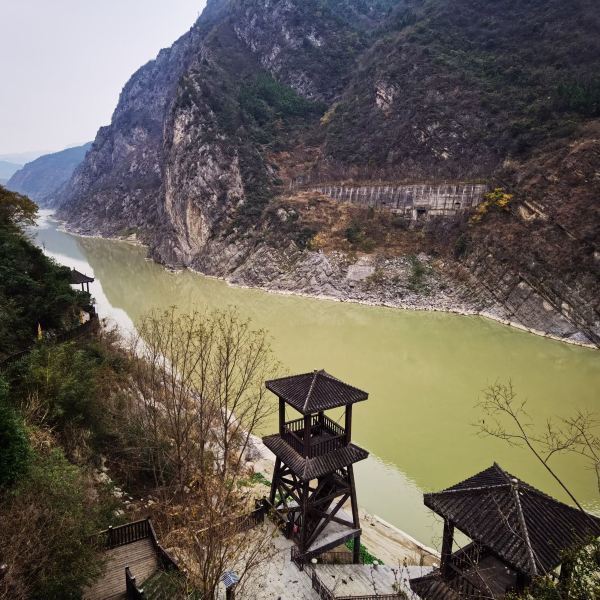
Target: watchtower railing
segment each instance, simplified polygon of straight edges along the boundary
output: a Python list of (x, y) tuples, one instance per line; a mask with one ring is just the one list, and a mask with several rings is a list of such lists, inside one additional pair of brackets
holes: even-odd
[[(302, 455), (311, 458), (319, 456), (343, 447), (347, 444), (346, 433), (344, 428), (327, 416), (312, 415), (310, 424), (311, 430), (311, 436), (308, 451), (305, 450), (304, 429), (304, 419), (302, 418), (286, 422), (284, 425), (283, 438), (295, 451)], [(319, 440), (315, 440), (322, 436), (329, 436)]]

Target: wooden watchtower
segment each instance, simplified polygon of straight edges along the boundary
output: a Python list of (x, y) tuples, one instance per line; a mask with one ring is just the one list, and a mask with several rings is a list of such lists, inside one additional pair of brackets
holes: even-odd
[[(353, 561), (358, 563), (361, 533), (353, 468), (353, 464), (368, 457), (368, 452), (351, 443), (352, 409), (354, 404), (367, 399), (369, 394), (343, 382), (321, 370), (265, 382), (267, 388), (279, 398), (279, 433), (265, 437), (263, 442), (275, 454), (276, 459), (270, 495), (270, 504), (285, 532), (296, 543), (300, 560), (304, 562), (349, 540), (354, 539)], [(344, 407), (343, 425), (324, 415), (326, 411)], [(301, 415), (298, 419), (286, 420), (286, 412), (289, 408)], [(351, 516), (341, 508), (349, 499), (351, 508)]]

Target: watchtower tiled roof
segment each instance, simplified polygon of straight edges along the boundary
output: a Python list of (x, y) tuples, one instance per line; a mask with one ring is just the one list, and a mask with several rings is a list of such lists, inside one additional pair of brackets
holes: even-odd
[(302, 414), (310, 414), (351, 404), (368, 399), (368, 393), (343, 382), (322, 370), (268, 381), (265, 386), (280, 398), (284, 400)]
[(580, 545), (594, 537), (600, 536), (600, 519), (556, 500), (502, 470), (499, 465), (495, 465), (468, 479), (441, 492), (425, 494), (423, 503), (434, 511), (450, 521), (473, 540), (488, 548), (509, 564), (523, 573), (532, 576), (551, 571), (562, 562), (562, 553), (573, 546)]
[(369, 453), (365, 450), (353, 444), (348, 445), (323, 455), (312, 458), (305, 458), (298, 453), (278, 435), (271, 435), (263, 438), (263, 443), (279, 458), (303, 481), (310, 481), (341, 468), (346, 467), (367, 458)]

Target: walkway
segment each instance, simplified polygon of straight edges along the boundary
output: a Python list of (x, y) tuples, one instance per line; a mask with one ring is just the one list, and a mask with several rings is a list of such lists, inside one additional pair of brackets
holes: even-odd
[(148, 538), (105, 551), (106, 565), (103, 573), (94, 584), (84, 592), (84, 600), (118, 600), (125, 599), (126, 584), (125, 569), (129, 565), (132, 574), (136, 579), (137, 585), (140, 586), (160, 568), (156, 552), (151, 540)]

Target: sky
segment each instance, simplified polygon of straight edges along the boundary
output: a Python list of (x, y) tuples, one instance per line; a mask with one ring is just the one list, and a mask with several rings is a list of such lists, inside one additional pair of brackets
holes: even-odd
[(122, 88), (135, 70), (156, 56), (160, 49), (169, 46), (192, 26), (205, 5), (205, 0), (0, 0), (0, 155), (30, 152), (56, 151), (93, 140), (99, 127), (108, 124)]

